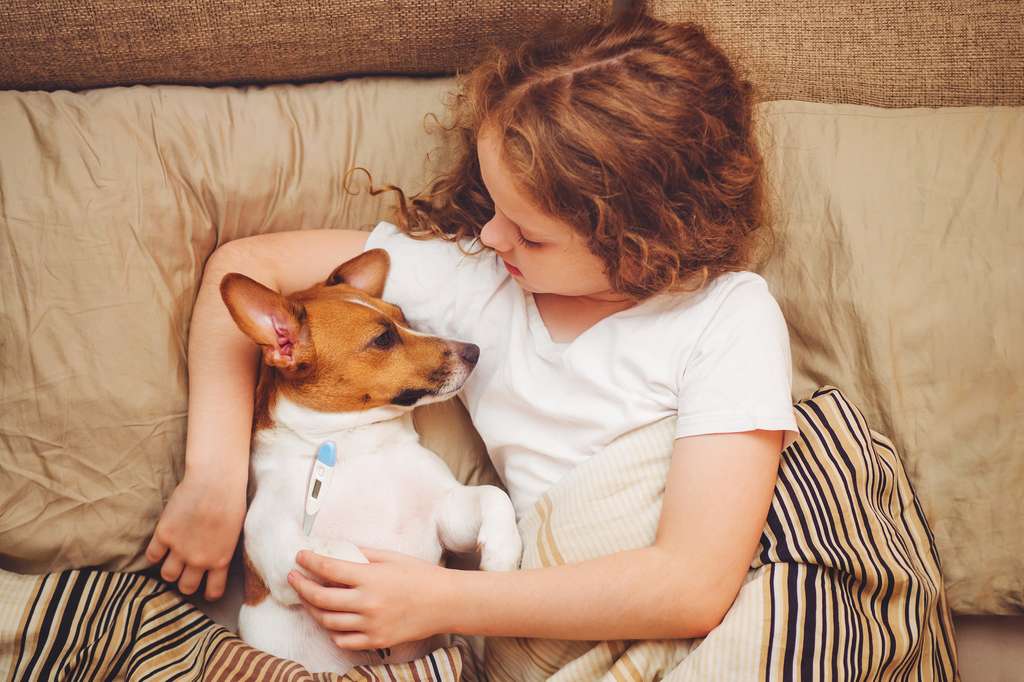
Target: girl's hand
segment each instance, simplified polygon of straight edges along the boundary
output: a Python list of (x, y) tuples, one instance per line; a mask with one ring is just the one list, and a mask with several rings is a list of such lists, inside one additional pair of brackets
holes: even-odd
[(163, 560), (160, 576), (169, 582), (177, 582), (181, 594), (193, 594), (198, 588), (204, 575), (208, 572), (204, 596), (209, 601), (219, 599), (224, 593), (229, 565), (239, 537), (246, 511), (245, 484), (227, 483), (224, 479), (187, 473), (175, 489), (162, 513), (146, 552), (146, 557), (155, 564)]
[(445, 631), (441, 615), (452, 604), (448, 599), (449, 569), (402, 553), (359, 547), (370, 564), (338, 560), (305, 550), (298, 552), (296, 562), (316, 578), (311, 580), (297, 570), (288, 573), (289, 584), (296, 590), (308, 612), (329, 632), (337, 647), (345, 649), (363, 649), (386, 648), (402, 643), (420, 640)]

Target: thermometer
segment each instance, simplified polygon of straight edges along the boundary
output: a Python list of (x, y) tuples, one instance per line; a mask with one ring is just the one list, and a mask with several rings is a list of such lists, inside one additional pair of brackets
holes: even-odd
[(331, 479), (336, 461), (336, 444), (329, 440), (321, 443), (316, 452), (316, 456), (308, 484), (304, 512), (303, 530), (306, 536), (310, 535), (315, 518), (320, 508), (320, 502)]

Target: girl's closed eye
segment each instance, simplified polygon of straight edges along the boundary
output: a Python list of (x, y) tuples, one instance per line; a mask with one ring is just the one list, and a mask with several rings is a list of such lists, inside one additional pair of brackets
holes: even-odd
[(540, 243), (527, 240), (521, 233), (517, 233), (517, 239), (520, 244), (526, 248), (537, 248), (543, 245)]

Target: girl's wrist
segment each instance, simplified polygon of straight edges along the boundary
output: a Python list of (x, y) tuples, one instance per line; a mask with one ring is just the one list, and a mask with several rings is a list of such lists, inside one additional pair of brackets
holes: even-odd
[(186, 462), (184, 478), (200, 484), (207, 484), (220, 490), (236, 488), (244, 489), (248, 478), (247, 464), (241, 467), (236, 463), (212, 460), (206, 460), (201, 462)]
[(461, 593), (460, 585), (466, 571), (441, 566), (439, 572), (439, 578), (435, 589), (431, 591), (431, 598), (427, 608), (429, 612), (435, 614), (435, 627), (436, 633), (457, 634), (464, 634), (464, 612), (465, 595)]

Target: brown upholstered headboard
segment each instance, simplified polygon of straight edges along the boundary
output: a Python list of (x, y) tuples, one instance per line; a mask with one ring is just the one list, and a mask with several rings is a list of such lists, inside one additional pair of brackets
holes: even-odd
[[(138, 83), (221, 84), (297, 82), (370, 74), (440, 75), (470, 67), (487, 43), (511, 44), (538, 31), (557, 31), (559, 22), (573, 26), (598, 23), (645, 0), (421, 0), (396, 3), (386, 0), (261, 0), (209, 3), (192, 0), (47, 0), (7, 0), (0, 27), (0, 89), (77, 89)], [(789, 99), (895, 107), (1024, 104), (1024, 4), (1017, 0), (865, 0), (761, 0), (752, 3), (717, 0), (646, 0), (649, 14), (666, 20), (701, 22), (750, 75), (764, 100)]]
[(536, 32), (557, 30), (559, 21), (571, 26), (599, 23), (612, 15), (613, 0), (415, 0), (398, 3), (391, 0), (261, 0), (205, 2), (194, 0), (7, 0), (0, 31), (0, 89), (76, 89), (141, 83), (228, 84), (312, 81), (366, 74), (451, 74), (472, 64), (487, 43), (513, 44)]
[(665, 20), (699, 22), (726, 51), (744, 64), (764, 100), (789, 99), (886, 107), (1024, 105), (1024, 4), (1019, 0), (906, 0), (896, 3), (886, 0), (760, 0), (756, 2), (725, 2), (721, 0), (651, 0), (650, 14)]

